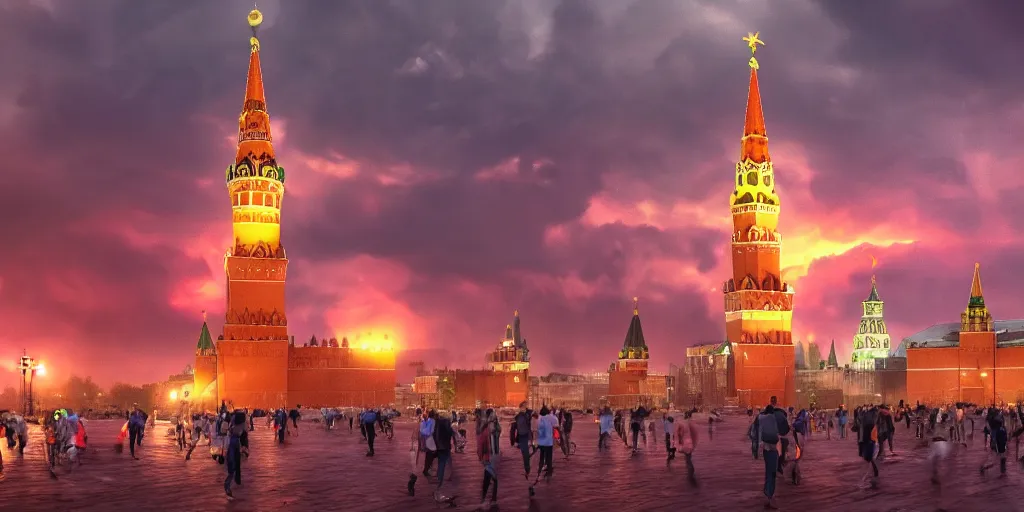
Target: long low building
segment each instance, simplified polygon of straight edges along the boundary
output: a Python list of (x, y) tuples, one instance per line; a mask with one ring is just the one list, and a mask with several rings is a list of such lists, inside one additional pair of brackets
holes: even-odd
[(995, 403), (1012, 403), (1024, 400), (1024, 320), (994, 321), (985, 303), (980, 279), (980, 265), (976, 264), (968, 304), (959, 323), (938, 324), (903, 340), (894, 355), (907, 357), (907, 392), (910, 403), (920, 402), (930, 404), (956, 402), (966, 402), (984, 405)]

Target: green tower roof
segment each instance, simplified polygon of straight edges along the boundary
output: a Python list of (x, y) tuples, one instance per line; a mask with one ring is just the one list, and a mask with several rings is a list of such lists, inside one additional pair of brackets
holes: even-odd
[(211, 337), (207, 324), (204, 320), (198, 340), (197, 345), (197, 351), (210, 351), (214, 350), (214, 344)]

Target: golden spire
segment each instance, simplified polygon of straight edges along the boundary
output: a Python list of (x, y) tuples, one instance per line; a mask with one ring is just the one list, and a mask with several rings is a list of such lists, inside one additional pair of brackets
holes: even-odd
[(514, 311), (514, 316), (517, 317), (519, 316), (519, 310), (517, 309), (515, 310)]
[(758, 65), (757, 61), (753, 56), (757, 50), (757, 46), (765, 43), (759, 39), (759, 32), (754, 32), (743, 38), (751, 52), (749, 64), (751, 68), (743, 136), (741, 140), (741, 147), (740, 162), (750, 160), (756, 163), (762, 163), (770, 160), (767, 145), (767, 136), (757, 76)]
[(971, 297), (974, 298), (976, 297), (979, 298), (983, 297), (982, 287), (981, 283), (980, 272), (980, 263), (976, 262), (975, 267), (972, 283), (971, 290)]
[(638, 311), (638, 297), (633, 297), (634, 315), (634, 316), (638, 316), (639, 312)]
[(206, 310), (202, 310), (202, 312), (203, 322), (206, 323), (207, 321), (207, 314)]

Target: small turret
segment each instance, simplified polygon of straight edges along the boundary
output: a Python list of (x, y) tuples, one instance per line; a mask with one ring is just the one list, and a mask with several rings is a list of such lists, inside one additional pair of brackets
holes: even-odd
[(633, 297), (633, 315), (623, 344), (623, 348), (619, 354), (619, 359), (648, 359), (649, 355), (639, 315), (638, 304), (638, 297)]
[(980, 275), (980, 263), (976, 263), (971, 288), (969, 302), (967, 307), (961, 316), (961, 332), (990, 332), (994, 330), (993, 320), (991, 315), (986, 306), (983, 294)]

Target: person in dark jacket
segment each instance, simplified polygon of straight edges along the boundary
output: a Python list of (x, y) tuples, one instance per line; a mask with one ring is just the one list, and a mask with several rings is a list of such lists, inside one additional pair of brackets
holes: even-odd
[(992, 456), (998, 456), (1000, 465), (1000, 477), (1006, 477), (1006, 463), (1007, 457), (1006, 452), (1008, 436), (1003, 415), (1001, 411), (997, 408), (989, 408), (986, 420), (989, 429), (991, 433), (990, 450), (986, 454), (985, 458), (980, 468), (980, 474), (984, 475), (987, 470), (994, 465), (990, 461)]
[(893, 447), (893, 437), (895, 429), (895, 423), (888, 405), (882, 405), (878, 411), (877, 430), (878, 428), (878, 446), (879, 460), (884, 460), (885, 454), (885, 446), (888, 441), (889, 450), (890, 454), (894, 454)]
[(514, 437), (516, 445), (522, 453), (524, 471), (527, 479), (529, 481), (532, 435), (532, 411), (527, 409), (527, 404), (525, 401), (519, 404), (519, 413), (515, 416), (512, 427), (515, 431)]
[(237, 485), (241, 485), (241, 464), (243, 447), (242, 440), (246, 433), (246, 413), (240, 409), (235, 411), (228, 416), (230, 424), (227, 430), (228, 434), (227, 445), (225, 453), (225, 463), (227, 471), (227, 476), (224, 482), (224, 487), (225, 493), (229, 499), (234, 497), (231, 491), (231, 483), (233, 479)]
[(434, 496), (438, 498), (442, 496), (441, 490), (444, 482), (445, 470), (451, 461), (451, 455), (453, 444), (453, 439), (455, 434), (450, 417), (443, 413), (438, 415), (433, 435), (436, 447), (436, 457), (438, 462), (437, 471), (437, 487)]
[(778, 466), (777, 470), (779, 474), (783, 474), (786, 461), (786, 455), (790, 440), (786, 437), (791, 431), (787, 414), (785, 410), (777, 405), (777, 397), (772, 395), (770, 402), (773, 407), (773, 416), (776, 421), (776, 428), (780, 438), (781, 446), (778, 458)]

